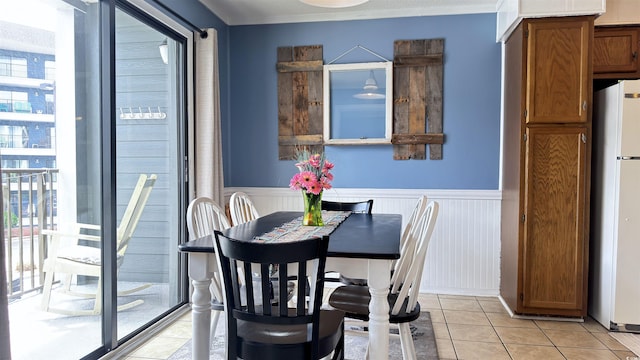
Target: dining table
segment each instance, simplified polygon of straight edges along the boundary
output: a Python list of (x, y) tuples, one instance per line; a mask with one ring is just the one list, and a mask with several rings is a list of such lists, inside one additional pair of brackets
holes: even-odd
[[(398, 214), (372, 214), (350, 213), (330, 234), (325, 271), (335, 271), (352, 278), (366, 278), (371, 296), (368, 329), (370, 359), (388, 359), (389, 349), (389, 304), (387, 299), (390, 285), (390, 274), (392, 263), (400, 257), (400, 242), (402, 227), (402, 216)], [(214, 235), (204, 237), (183, 243), (178, 246), (179, 251), (188, 254), (188, 274), (193, 286), (192, 303), (192, 359), (209, 359), (211, 308), (211, 293), (209, 289), (213, 276), (218, 270), (217, 261), (214, 249)], [(263, 241), (260, 237), (302, 217), (302, 212), (290, 211), (278, 211), (235, 226), (223, 231), (224, 235), (237, 239), (252, 241)]]

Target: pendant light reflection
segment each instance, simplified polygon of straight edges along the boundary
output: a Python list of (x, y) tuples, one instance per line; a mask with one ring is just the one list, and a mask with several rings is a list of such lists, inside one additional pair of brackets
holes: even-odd
[(363, 87), (363, 91), (353, 95), (354, 98), (368, 100), (382, 99), (386, 98), (384, 94), (378, 92), (378, 87), (377, 82), (375, 78), (373, 70), (370, 70), (369, 78), (366, 81)]
[(161, 44), (159, 46), (159, 50), (162, 60), (164, 64), (168, 64), (168, 47), (167, 38), (165, 38)]

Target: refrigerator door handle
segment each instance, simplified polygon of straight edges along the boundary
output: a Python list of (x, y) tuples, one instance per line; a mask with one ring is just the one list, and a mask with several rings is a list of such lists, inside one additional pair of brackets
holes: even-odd
[(617, 159), (620, 160), (640, 160), (640, 156), (618, 156)]

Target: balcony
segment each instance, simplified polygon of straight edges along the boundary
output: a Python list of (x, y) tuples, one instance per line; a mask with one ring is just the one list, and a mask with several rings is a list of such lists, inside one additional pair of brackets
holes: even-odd
[[(42, 310), (44, 275), (43, 270), (44, 261), (52, 250), (40, 230), (58, 228), (58, 169), (2, 169), (2, 193), (5, 230), (2, 236), (2, 244), (5, 248), (6, 263), (1, 265), (6, 267), (8, 282), (8, 295), (12, 358), (16, 360), (50, 358), (62, 359), (81, 358), (100, 346), (102, 327), (102, 315), (77, 316)], [(144, 300), (138, 306), (118, 312), (118, 332), (121, 336), (135, 332), (149, 321), (164, 314), (169, 307), (168, 300), (171, 296), (170, 284), (166, 281), (144, 278), (136, 280), (122, 279), (120, 274), (117, 281), (118, 289), (126, 291), (142, 284), (149, 284), (149, 287), (129, 295), (118, 296), (118, 301)], [(93, 306), (94, 298), (73, 296), (65, 291), (64, 285), (71, 280), (63, 276), (54, 278), (52, 304), (60, 308), (83, 309)], [(84, 293), (95, 293), (98, 285), (96, 279), (89, 277), (80, 278), (74, 277), (72, 290)]]
[(30, 156), (55, 156), (56, 154), (54, 148), (38, 147), (24, 148), (18, 147), (14, 148), (8, 147), (4, 147), (0, 146), (0, 151), (2, 155), (7, 155)]
[(41, 290), (43, 279), (42, 266), (47, 254), (47, 248), (39, 229), (54, 228), (56, 224), (56, 209), (57, 169), (4, 169), (2, 173), (3, 207), (5, 230), (3, 236), (3, 244), (6, 248), (7, 260), (7, 274), (10, 285), (8, 291), (9, 299), (18, 298), (30, 292)]
[(53, 88), (53, 80), (45, 79), (37, 79), (24, 77), (6, 76), (0, 76), (0, 85), (5, 86), (38, 89), (49, 88)]
[(53, 114), (37, 113), (30, 113), (8, 112), (0, 111), (0, 121), (30, 122), (53, 123), (55, 119)]

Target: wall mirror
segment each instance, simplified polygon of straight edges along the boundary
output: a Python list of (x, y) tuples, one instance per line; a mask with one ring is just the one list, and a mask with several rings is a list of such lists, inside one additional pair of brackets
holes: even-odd
[(392, 133), (392, 102), (393, 96), (392, 87), (393, 81), (392, 77), (393, 67), (393, 62), (372, 62), (368, 63), (332, 64), (323, 66), (324, 96), (324, 126), (323, 135), (325, 144), (332, 145), (349, 145), (390, 144)]

